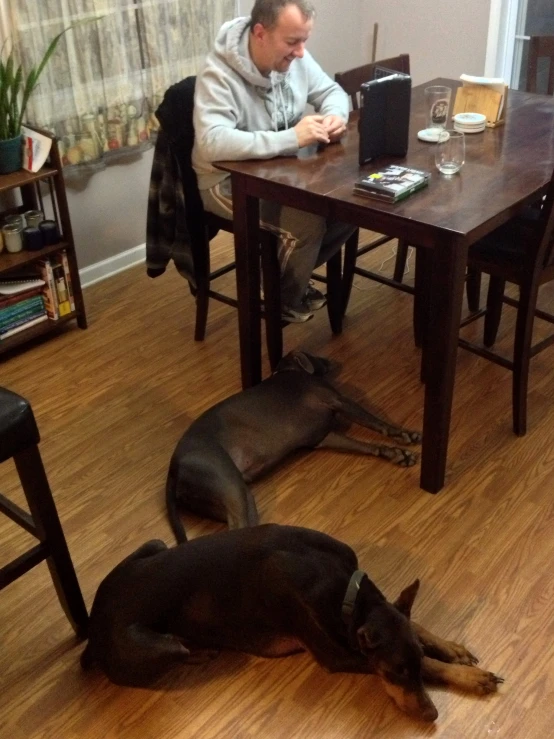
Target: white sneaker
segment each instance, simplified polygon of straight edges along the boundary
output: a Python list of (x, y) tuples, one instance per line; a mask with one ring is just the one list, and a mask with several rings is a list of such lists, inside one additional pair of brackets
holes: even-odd
[(304, 301), (307, 307), (312, 311), (318, 310), (324, 307), (327, 302), (326, 296), (314, 286), (313, 280), (310, 280), (304, 297)]
[(302, 323), (308, 321), (313, 317), (313, 313), (305, 304), (298, 308), (290, 308), (283, 305), (281, 314), (282, 320), (291, 323)]

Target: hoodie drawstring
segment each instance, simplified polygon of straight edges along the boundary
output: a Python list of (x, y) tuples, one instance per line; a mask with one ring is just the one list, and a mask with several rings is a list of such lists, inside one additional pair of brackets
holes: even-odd
[(275, 87), (272, 73), (270, 77), (272, 89), (272, 96), (274, 103), (272, 111), (272, 119), (275, 132), (279, 131), (278, 130), (276, 112), (276, 98)]
[(280, 82), (279, 86), (279, 90), (280, 96), (283, 115), (284, 120), (285, 124), (285, 130), (288, 130), (288, 123), (286, 107), (282, 90), (282, 85)]
[[(273, 74), (270, 75), (272, 90), (272, 97), (274, 102), (272, 114), (272, 119), (274, 127), (275, 132), (279, 131), (278, 130), (277, 111), (277, 99), (276, 90), (274, 82)], [(286, 107), (283, 94), (281, 81), (277, 87), (278, 87), (281, 110), (283, 115), (283, 119), (285, 124), (285, 130), (288, 130), (288, 123)]]

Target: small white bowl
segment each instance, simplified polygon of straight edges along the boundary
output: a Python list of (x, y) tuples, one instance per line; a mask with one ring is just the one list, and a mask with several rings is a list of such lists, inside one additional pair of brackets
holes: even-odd
[(466, 134), (471, 135), (481, 133), (485, 131), (485, 127), (478, 129), (468, 129), (460, 127), (459, 127), (454, 124), (453, 128), (455, 129), (453, 130)]
[(458, 114), (453, 117), (453, 121), (458, 124), (468, 127), (484, 126), (486, 122), (486, 116), (482, 114), (469, 112), (466, 112)]

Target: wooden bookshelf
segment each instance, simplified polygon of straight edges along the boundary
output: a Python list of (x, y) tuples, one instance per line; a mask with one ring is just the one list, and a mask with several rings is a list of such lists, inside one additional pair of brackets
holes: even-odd
[(45, 180), (56, 175), (57, 174), (57, 170), (45, 165), (36, 173), (31, 173), (22, 169), (10, 174), (0, 176), (0, 193), (16, 188), (25, 186), (41, 180)]
[[(74, 311), (54, 321), (49, 319), (0, 341), (0, 354), (12, 349), (35, 338), (55, 331), (72, 320), (76, 320), (78, 326), (84, 330), (87, 326), (87, 322), (70, 219), (60, 156), (55, 137), (51, 136), (52, 144), (48, 163), (38, 173), (32, 173), (22, 170), (6, 175), (0, 175), (0, 194), (16, 189), (20, 193), (22, 204), (18, 207), (0, 212), (0, 223), (7, 215), (24, 212), (31, 209), (41, 209), (47, 218), (52, 218), (56, 221), (61, 238), (58, 243), (33, 251), (25, 250), (15, 253), (8, 253), (5, 248), (0, 254), (0, 280), (19, 277), (22, 273), (39, 276), (37, 267), (40, 260), (66, 252), (69, 265), (69, 270), (75, 305)], [(50, 192), (50, 207), (46, 213), (43, 200), (43, 192), (45, 188)]]

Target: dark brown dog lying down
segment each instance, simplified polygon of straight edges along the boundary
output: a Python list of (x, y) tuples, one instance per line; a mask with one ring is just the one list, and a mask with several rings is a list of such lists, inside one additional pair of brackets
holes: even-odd
[(248, 484), (272, 468), (292, 452), (301, 449), (327, 448), (382, 457), (400, 466), (412, 466), (418, 458), (414, 452), (398, 447), (369, 443), (350, 438), (337, 430), (337, 417), (376, 431), (402, 444), (412, 444), (421, 441), (421, 434), (391, 424), (379, 418), (334, 388), (325, 378), (334, 367), (329, 360), (300, 352), (294, 352), (285, 356), (271, 376), (256, 386), (233, 395), (209, 409), (193, 422), (179, 442), (171, 458), (166, 487), (166, 500), (170, 523), (178, 543), (187, 539), (178, 512), (178, 504), (199, 515), (227, 522), (230, 529), (258, 524), (258, 515), (254, 499)]
[(374, 673), (380, 677), (387, 692), (401, 709), (417, 719), (434, 722), (438, 713), (424, 687), (423, 681), (447, 684), (481, 695), (496, 691), (502, 679), (473, 665), (478, 661), (463, 646), (442, 640), (409, 620), (419, 581), (406, 588), (392, 605), (364, 573), (358, 570), (357, 555), (346, 545), (322, 533), (310, 529), (270, 524), (205, 536), (169, 549), (160, 540), (149, 541), (118, 565), (101, 583), (92, 606), (88, 644), (80, 660), (84, 668), (97, 664), (115, 684), (144, 687), (175, 665), (204, 662), (217, 656), (216, 650), (230, 649), (267, 657), (285, 656), (307, 649), (318, 663), (332, 672)]

